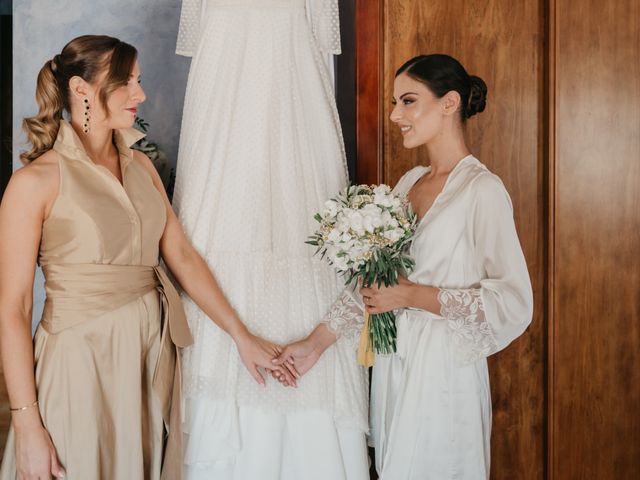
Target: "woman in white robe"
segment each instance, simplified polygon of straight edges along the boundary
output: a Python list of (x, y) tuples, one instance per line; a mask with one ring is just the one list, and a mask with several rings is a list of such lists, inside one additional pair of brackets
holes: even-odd
[(490, 460), (491, 400), (486, 357), (504, 348), (527, 328), (532, 318), (532, 291), (526, 264), (515, 228), (510, 198), (500, 179), (469, 153), (464, 138), (464, 124), (467, 118), (483, 110), (486, 102), (486, 86), (480, 78), (469, 76), (457, 60), (445, 55), (426, 55), (410, 60), (398, 70), (394, 87), (394, 108), (390, 118), (401, 128), (405, 148), (426, 146), (431, 166), (417, 166), (402, 176), (394, 191), (407, 196), (420, 220), (409, 252), (416, 262), (415, 269), (394, 288), (361, 288), (361, 299), (347, 290), (336, 304), (329, 324), (320, 326), (307, 338), (286, 348), (280, 359), (298, 363), (307, 362), (343, 334), (361, 323), (362, 301), (370, 313), (397, 310), (397, 354), (376, 356), (373, 372), (371, 399), (371, 440), (376, 452), (376, 468), (382, 480), (406, 480), (489, 479)]

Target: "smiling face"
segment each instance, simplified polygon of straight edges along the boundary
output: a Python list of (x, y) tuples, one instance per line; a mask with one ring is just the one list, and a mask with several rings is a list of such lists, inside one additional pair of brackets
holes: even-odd
[(79, 125), (84, 123), (85, 99), (89, 101), (89, 123), (91, 131), (97, 128), (118, 129), (127, 128), (133, 125), (137, 112), (137, 106), (145, 100), (146, 96), (140, 84), (140, 65), (135, 61), (125, 84), (118, 86), (107, 94), (105, 107), (100, 100), (100, 89), (104, 87), (105, 79), (108, 73), (107, 69), (100, 73), (94, 82), (90, 83), (77, 76), (70, 80), (70, 88), (73, 93), (72, 117), (77, 117)]
[(443, 102), (444, 98), (438, 98), (422, 83), (410, 77), (405, 72), (396, 77), (394, 84), (393, 109), (390, 116), (391, 120), (398, 125), (403, 136), (403, 143), (406, 148), (413, 148), (428, 143), (441, 133), (443, 127), (445, 115)]
[[(147, 98), (140, 84), (140, 67), (136, 60), (132, 69), (127, 83), (115, 89), (109, 96), (107, 101), (106, 110), (110, 113), (107, 117), (105, 109), (100, 106), (99, 101), (94, 100), (92, 107), (92, 112), (93, 120), (97, 122), (104, 122), (107, 127), (113, 129), (127, 128), (133, 125), (137, 111), (137, 106)], [(98, 86), (106, 73), (98, 81)]]
[(135, 119), (138, 105), (146, 100), (146, 96), (140, 84), (140, 68), (137, 60), (134, 65), (129, 78), (127, 84), (120, 87), (111, 93), (107, 102), (107, 108), (109, 112), (110, 128), (118, 128), (131, 127)]

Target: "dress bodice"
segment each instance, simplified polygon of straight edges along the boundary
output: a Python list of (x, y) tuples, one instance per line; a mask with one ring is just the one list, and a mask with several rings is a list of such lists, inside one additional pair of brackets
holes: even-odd
[(159, 243), (164, 229), (166, 218), (165, 205), (149, 174), (141, 163), (133, 158), (131, 146), (144, 135), (132, 128), (114, 131), (114, 140), (119, 152), (123, 183), (119, 182), (105, 167), (97, 165), (87, 155), (79, 138), (68, 122), (62, 121), (56, 142), (53, 148), (59, 155), (60, 184), (58, 195), (43, 226), (38, 262), (43, 266), (54, 264), (77, 264), (158, 265)]
[(305, 12), (318, 47), (322, 52), (330, 54), (341, 54), (341, 49), (338, 0), (183, 0), (176, 49), (176, 53), (185, 56), (194, 56), (202, 40), (206, 19), (211, 17), (212, 13), (218, 13), (224, 9), (246, 8), (254, 11), (258, 10), (264, 15), (269, 15), (270, 11), (275, 11), (284, 9)]

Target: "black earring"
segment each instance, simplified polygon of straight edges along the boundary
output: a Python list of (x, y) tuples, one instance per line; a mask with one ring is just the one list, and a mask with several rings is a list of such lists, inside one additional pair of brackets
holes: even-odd
[(83, 132), (88, 135), (90, 128), (89, 130), (90, 110), (89, 101), (86, 97), (83, 101), (85, 106), (84, 117)]

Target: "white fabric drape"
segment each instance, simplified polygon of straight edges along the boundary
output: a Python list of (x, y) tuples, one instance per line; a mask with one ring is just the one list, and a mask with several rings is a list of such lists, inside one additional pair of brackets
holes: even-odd
[[(340, 126), (331, 85), (316, 37), (307, 16), (306, 0), (184, 0), (177, 52), (193, 56), (187, 87), (173, 202), (187, 236), (210, 266), (230, 302), (252, 333), (282, 345), (306, 336), (320, 323), (341, 292), (342, 282), (325, 262), (313, 256), (315, 250), (304, 242), (317, 226), (313, 216), (327, 200), (347, 185), (347, 170)], [(252, 418), (264, 414), (264, 425), (279, 417), (285, 431), (294, 415), (297, 423), (303, 422), (306, 412), (323, 412), (333, 436), (318, 432), (317, 439), (339, 453), (325, 460), (326, 470), (290, 472), (300, 478), (333, 477), (333, 471), (352, 468), (342, 462), (349, 452), (363, 447), (368, 429), (368, 373), (356, 365), (354, 345), (345, 338), (327, 350), (315, 367), (298, 382), (298, 388), (285, 388), (271, 378), (265, 387), (259, 386), (242, 365), (235, 344), (185, 295), (185, 309), (196, 343), (183, 351), (184, 390), (186, 401), (185, 435), (188, 470), (211, 478), (222, 463), (256, 461), (243, 467), (277, 472), (284, 461), (280, 455), (267, 458), (252, 450), (250, 436), (263, 434), (246, 428), (245, 413), (251, 411)], [(304, 436), (274, 436), (286, 443), (272, 446), (272, 452), (286, 451)], [(346, 446), (334, 444), (338, 438), (360, 443)], [(331, 11), (315, 1), (318, 14)], [(335, 434), (347, 429), (357, 433), (345, 436)], [(361, 462), (362, 478), (366, 478), (366, 463)], [(313, 415), (309, 415), (309, 428), (313, 430)], [(265, 473), (263, 480), (279, 478)]]
[[(307, 12), (307, 16), (318, 47), (322, 53), (337, 55), (341, 53), (341, 45), (339, 11), (338, 0), (304, 0)], [(185, 56), (193, 56), (197, 47), (200, 36), (200, 26), (205, 13), (205, 8), (208, 1), (212, 6), (238, 3), (251, 4), (251, 1), (245, 1), (195, 0), (183, 0), (182, 4), (176, 50), (177, 54)], [(272, 0), (252, 0), (255, 5), (267, 5), (271, 3), (279, 3)]]

